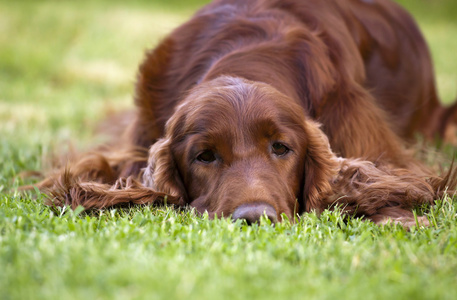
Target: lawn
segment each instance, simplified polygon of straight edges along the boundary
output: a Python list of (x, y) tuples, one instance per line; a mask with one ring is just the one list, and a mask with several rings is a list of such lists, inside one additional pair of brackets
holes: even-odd
[[(132, 108), (132, 95), (136, 69), (145, 49), (153, 47), (164, 35), (191, 15), (204, 1), (192, 0), (144, 1), (101, 1), (0, 0), (0, 299), (396, 299), (457, 299), (457, 201), (449, 198), (437, 199), (437, 206), (426, 211), (432, 225), (426, 228), (412, 228), (410, 232), (397, 225), (378, 226), (356, 219), (343, 222), (340, 212), (326, 212), (320, 216), (308, 213), (295, 223), (285, 222), (272, 227), (266, 222), (251, 227), (225, 220), (210, 220), (189, 210), (145, 207), (111, 210), (90, 214), (65, 209), (56, 212), (42, 204), (45, 196), (38, 191), (21, 194), (14, 189), (23, 182), (18, 174), (27, 170), (41, 170), (52, 165), (51, 157), (63, 157), (72, 149), (83, 150), (103, 141), (93, 130), (106, 115)], [(457, 2), (453, 0), (401, 0), (415, 16), (429, 41), (436, 69), (439, 92), (444, 103), (451, 103), (457, 96)]]

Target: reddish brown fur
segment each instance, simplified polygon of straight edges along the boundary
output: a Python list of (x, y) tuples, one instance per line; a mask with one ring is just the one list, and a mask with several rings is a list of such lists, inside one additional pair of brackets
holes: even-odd
[[(122, 151), (117, 148), (82, 158), (66, 171), (51, 177), (41, 184), (53, 197), (54, 204), (102, 208), (122, 203), (149, 203), (162, 202), (166, 196), (168, 203), (193, 206), (200, 212), (208, 211), (212, 215), (231, 215), (241, 204), (262, 202), (291, 217), (297, 213), (330, 208), (340, 204), (346, 212), (384, 223), (388, 217), (409, 225), (412, 217), (411, 207), (422, 203), (432, 204), (447, 188), (455, 188), (455, 175), (452, 169), (444, 179), (435, 176), (412, 158), (404, 148), (416, 131), (430, 138), (445, 133), (447, 121), (455, 108), (446, 110), (439, 103), (428, 49), (414, 21), (402, 8), (387, 0), (364, 1), (358, 0), (339, 1), (335, 0), (306, 1), (290, 0), (219, 0), (207, 5), (190, 20), (174, 31), (147, 55), (139, 70), (136, 95), (137, 115), (126, 131)], [(290, 151), (283, 155), (275, 154), (272, 145), (277, 142), (285, 144)], [(208, 163), (198, 159), (204, 150), (214, 153), (215, 160)], [(150, 148), (148, 155), (136, 149)]]

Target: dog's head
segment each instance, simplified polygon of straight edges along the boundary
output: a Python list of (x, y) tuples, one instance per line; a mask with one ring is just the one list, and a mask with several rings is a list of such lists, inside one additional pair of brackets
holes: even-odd
[(278, 220), (283, 213), (290, 217), (315, 205), (320, 193), (327, 193), (331, 189), (329, 181), (335, 172), (336, 166), (335, 157), (331, 151), (326, 137), (315, 122), (308, 120), (302, 108), (287, 97), (268, 85), (230, 77), (221, 77), (196, 86), (188, 95), (167, 123), (165, 136), (151, 147), (148, 165), (144, 174), (144, 184), (157, 190), (175, 196), (179, 196), (200, 212), (207, 211), (210, 215), (229, 216), (245, 219), (249, 222), (256, 221), (264, 213), (273, 221)]

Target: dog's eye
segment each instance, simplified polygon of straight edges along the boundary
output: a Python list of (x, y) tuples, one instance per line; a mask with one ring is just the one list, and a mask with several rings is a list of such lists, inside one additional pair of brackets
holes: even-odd
[(288, 147), (281, 143), (277, 142), (276, 142), (272, 144), (272, 151), (275, 155), (280, 156), (282, 156), (288, 153), (291, 150)]
[(216, 157), (214, 152), (210, 150), (205, 150), (199, 154), (196, 159), (197, 160), (204, 163), (210, 163), (216, 160)]

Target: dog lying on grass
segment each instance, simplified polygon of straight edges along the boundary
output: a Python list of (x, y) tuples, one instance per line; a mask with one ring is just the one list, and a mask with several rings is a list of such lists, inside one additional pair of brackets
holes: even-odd
[(121, 204), (167, 203), (181, 206), (188, 205), (211, 216), (229, 216), (252, 223), (264, 215), (273, 222), (313, 210), (319, 212), (338, 205), (346, 213), (381, 223), (391, 220), (410, 226), (414, 220), (411, 209), (416, 205), (434, 203), (446, 190), (455, 190), (457, 169), (452, 167), (444, 177), (438, 176), (415, 160), (406, 148), (416, 132), (430, 138), (444, 135), (451, 125), (456, 105), (446, 109), (441, 106), (437, 96), (430, 56), (424, 39), (411, 16), (396, 4), (388, 0), (320, 0), (218, 0), (204, 7), (147, 54), (139, 69), (136, 87), (136, 114), (120, 139), (104, 149), (87, 154), (37, 185), (50, 195), (52, 205), (99, 209)]

